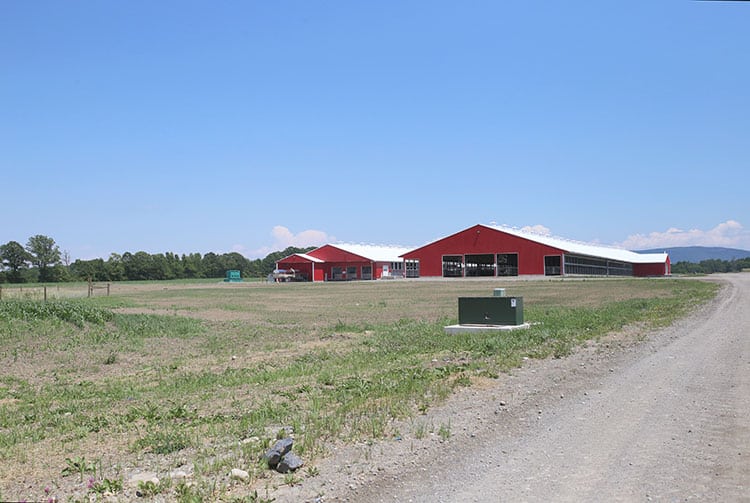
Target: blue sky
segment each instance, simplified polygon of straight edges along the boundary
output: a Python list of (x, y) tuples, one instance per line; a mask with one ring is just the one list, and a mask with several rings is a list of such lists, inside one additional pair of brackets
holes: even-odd
[(336, 241), (418, 246), (480, 222), (534, 227), (563, 237), (637, 249), (697, 244), (750, 248), (750, 148), (750, 3), (677, 0), (616, 2), (600, 1), (274, 1), (9, 1), (0, 2), (0, 244), (45, 233), (74, 259), (107, 258), (111, 252), (240, 252), (253, 259), (290, 245), (304, 246)]

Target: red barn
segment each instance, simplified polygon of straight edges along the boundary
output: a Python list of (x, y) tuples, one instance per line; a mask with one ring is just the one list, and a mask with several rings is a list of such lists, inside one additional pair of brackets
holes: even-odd
[(309, 281), (326, 281), (369, 280), (387, 278), (413, 276), (405, 267), (408, 263), (401, 258), (402, 254), (408, 252), (410, 248), (387, 246), (348, 244), (327, 244), (305, 254), (294, 254), (280, 260), (275, 264), (278, 270), (294, 270), (299, 277)]
[(593, 244), (588, 244), (516, 229), (479, 224), (418, 248), (402, 255), (403, 259), (414, 264), (422, 277), (464, 277), (538, 275), (662, 276), (671, 274), (671, 266), (668, 254), (641, 254), (621, 249)]

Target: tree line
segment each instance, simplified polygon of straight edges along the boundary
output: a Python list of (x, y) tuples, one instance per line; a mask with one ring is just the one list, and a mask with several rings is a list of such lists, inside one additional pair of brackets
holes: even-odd
[(236, 252), (218, 254), (211, 252), (205, 254), (195, 253), (179, 255), (171, 252), (152, 254), (143, 251), (111, 254), (108, 259), (77, 260), (70, 262), (69, 254), (60, 251), (59, 247), (52, 238), (42, 235), (36, 235), (29, 238), (25, 246), (13, 240), (0, 246), (0, 283), (62, 282), (79, 280), (108, 281), (224, 278), (227, 270), (240, 270), (243, 278), (265, 277), (272, 272), (277, 261), (294, 253), (305, 253), (315, 247), (303, 248), (289, 247), (284, 250), (271, 253), (264, 258), (251, 260)]
[(717, 273), (740, 272), (744, 270), (750, 270), (750, 257), (745, 258), (729, 260), (712, 259), (704, 260), (698, 263), (682, 261), (672, 265), (672, 274), (706, 274)]

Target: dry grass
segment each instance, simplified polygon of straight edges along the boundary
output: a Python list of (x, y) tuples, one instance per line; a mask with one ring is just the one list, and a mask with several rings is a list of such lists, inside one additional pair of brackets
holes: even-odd
[[(673, 280), (434, 280), (299, 284), (177, 282), (112, 284), (111, 296), (74, 301), (116, 311), (115, 320), (80, 328), (58, 320), (0, 320), (0, 365), (5, 369), (0, 380), (0, 499), (39, 499), (44, 485), (59, 489), (57, 494), (75, 498), (88, 495), (85, 487), (69, 476), (60, 476), (67, 458), (80, 457), (97, 462), (96, 480), (126, 479), (134, 471), (154, 471), (162, 475), (179, 466), (190, 465), (205, 498), (213, 499), (229, 492), (228, 469), (237, 467), (252, 471), (256, 485), (264, 474), (254, 469), (261, 448), (237, 443), (245, 437), (268, 435), (268, 429), (293, 424), (302, 453), (310, 460), (322, 453), (325, 439), (354, 439), (387, 435), (389, 421), (433, 405), (458, 385), (482, 383), (525, 357), (561, 356), (577, 343), (628, 323), (651, 324), (672, 319), (689, 306), (706, 299), (714, 290), (702, 283)], [(497, 287), (505, 288), (508, 295), (523, 296), (527, 321), (544, 321), (545, 325), (527, 331), (520, 343), (499, 338), (445, 337), (441, 325), (456, 322), (458, 296), (487, 296)]]
[(506, 288), (506, 295), (523, 296), (525, 304), (539, 306), (595, 306), (636, 297), (658, 296), (669, 290), (670, 280), (665, 280), (664, 288), (643, 288), (645, 280), (623, 279), (587, 279), (523, 280), (512, 278), (502, 280), (494, 279), (439, 280), (269, 284), (265, 283), (221, 284), (213, 286), (182, 284), (169, 285), (126, 283), (112, 286), (113, 295), (134, 303), (126, 312), (149, 312), (177, 314), (215, 321), (240, 320), (259, 324), (320, 326), (339, 320), (345, 323), (371, 323), (392, 322), (402, 318), (430, 321), (457, 316), (457, 296), (491, 296), (494, 288)]

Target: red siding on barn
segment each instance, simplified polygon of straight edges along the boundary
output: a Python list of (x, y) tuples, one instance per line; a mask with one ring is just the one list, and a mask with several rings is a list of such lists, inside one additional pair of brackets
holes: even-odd
[(316, 267), (314, 271), (314, 274), (313, 281), (324, 281), (325, 279), (325, 271), (320, 267)]
[[(277, 262), (277, 269), (291, 269), (302, 272), (306, 280), (311, 281), (342, 280), (379, 279), (382, 275), (383, 265), (388, 263), (377, 262), (331, 245), (325, 245), (306, 254), (306, 257), (296, 254), (283, 258)], [(311, 262), (310, 257), (316, 260), (321, 262)]]
[(633, 264), (633, 272), (634, 276), (642, 277), (655, 276), (663, 276), (671, 274), (671, 260), (667, 257), (666, 263)]
[[(326, 262), (320, 265), (324, 271), (323, 276), (323, 280), (347, 280), (362, 279), (362, 267), (373, 266), (373, 261), (328, 244), (309, 252), (309, 255)], [(355, 268), (354, 276), (346, 270), (353, 267)], [(339, 268), (341, 271), (340, 275), (337, 275), (333, 268)]]
[(390, 268), (390, 263), (379, 262), (375, 262), (373, 263), (374, 269), (373, 268), (374, 279), (378, 279), (382, 277), (383, 275), (383, 271), (384, 265), (386, 265)]
[(420, 276), (426, 277), (433, 276), (443, 277), (442, 263), (443, 256), (450, 255), (518, 253), (518, 275), (545, 275), (544, 256), (561, 256), (564, 252), (559, 249), (551, 247), (480, 225), (475, 226), (434, 242), (403, 255), (406, 260), (418, 259), (420, 266)]

